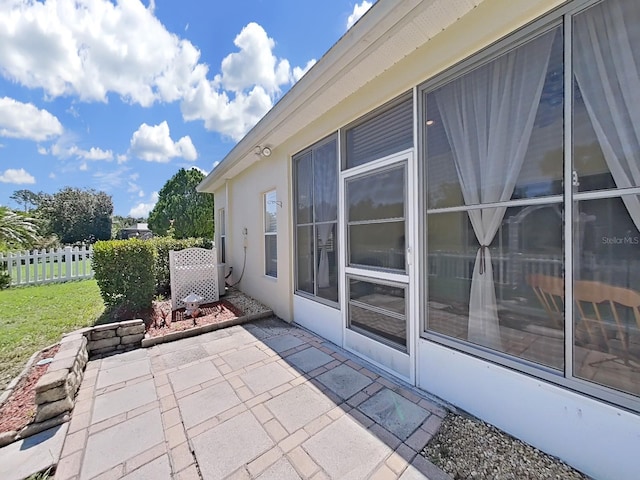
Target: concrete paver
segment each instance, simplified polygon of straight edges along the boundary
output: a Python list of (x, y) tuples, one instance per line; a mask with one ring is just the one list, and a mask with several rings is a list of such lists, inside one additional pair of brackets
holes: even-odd
[(203, 477), (213, 479), (222, 479), (274, 446), (274, 442), (260, 424), (250, 412), (244, 412), (236, 417), (192, 439), (193, 446)]
[(371, 379), (355, 370), (346, 364), (342, 364), (318, 376), (317, 379), (331, 390), (344, 399), (346, 399), (356, 394), (372, 383)]
[(291, 433), (303, 427), (318, 417), (335, 407), (335, 404), (328, 399), (323, 395), (305, 384), (302, 384), (268, 401), (264, 404), (273, 414), (284, 427)]
[(54, 465), (62, 450), (68, 427), (68, 424), (64, 424), (8, 445), (0, 449), (0, 477), (4, 480), (21, 480), (35, 473), (45, 470)]
[(153, 380), (147, 380), (135, 384), (128, 388), (123, 388), (99, 395), (95, 398), (92, 418), (92, 422), (96, 423), (119, 414), (132, 410), (157, 400), (157, 395), (155, 386)]
[(85, 450), (83, 465), (81, 473), (83, 478), (91, 478), (140, 454), (149, 448), (164, 441), (164, 436), (159, 408), (148, 412), (100, 431), (89, 436)]
[(161, 356), (160, 358), (167, 367), (177, 367), (208, 357), (209, 353), (200, 345), (196, 345), (180, 350), (172, 351)]
[(129, 474), (122, 477), (125, 480), (150, 480), (169, 479), (171, 476), (171, 468), (168, 456), (164, 455), (152, 461), (135, 470)]
[[(323, 479), (394, 478), (441, 480), (448, 477), (415, 452), (437, 429), (445, 410), (416, 393), (401, 386), (371, 366), (309, 332), (275, 319), (269, 319), (89, 362), (90, 376), (83, 383), (62, 452), (56, 479), (84, 480), (114, 478), (134, 480), (174, 478), (178, 480), (257, 479)], [(0, 479), (3, 466), (0, 449)]]
[(213, 417), (241, 403), (234, 390), (228, 382), (224, 381), (223, 382), (199, 391), (185, 397), (178, 399), (178, 405), (186, 428), (188, 429)]
[(202, 363), (198, 363), (170, 373), (169, 378), (176, 392), (184, 390), (199, 384), (204, 383), (220, 376), (221, 374), (211, 361), (203, 361)]
[(426, 420), (430, 413), (396, 393), (386, 388), (381, 390), (369, 399), (361, 404), (358, 409), (402, 440), (406, 439)]
[(127, 363), (123, 362), (119, 362), (105, 363), (98, 374), (96, 386), (99, 389), (127, 381), (142, 376), (147, 375), (151, 373), (151, 366), (148, 359), (144, 358), (139, 360), (135, 360)]
[(269, 357), (266, 353), (254, 346), (250, 346), (250, 347), (224, 354), (220, 357), (225, 361), (228, 366), (234, 370), (238, 370), (253, 364), (267, 359)]
[(329, 363), (334, 360), (331, 356), (314, 347), (312, 347), (300, 351), (285, 358), (287, 362), (296, 368), (304, 372), (309, 372)]
[(391, 449), (346, 414), (328, 427), (324, 429), (303, 443), (303, 447), (315, 461), (326, 471), (330, 478), (355, 480), (368, 478), (392, 451)]
[(264, 343), (270, 348), (276, 352), (280, 353), (299, 346), (304, 344), (304, 341), (299, 338), (289, 334), (285, 334), (277, 336), (265, 338)]
[(301, 478), (289, 461), (285, 458), (282, 458), (275, 463), (256, 478), (259, 480), (300, 480)]
[(295, 377), (283, 367), (275, 363), (271, 363), (256, 368), (240, 376), (241, 380), (251, 389), (254, 394), (258, 395), (294, 379)]

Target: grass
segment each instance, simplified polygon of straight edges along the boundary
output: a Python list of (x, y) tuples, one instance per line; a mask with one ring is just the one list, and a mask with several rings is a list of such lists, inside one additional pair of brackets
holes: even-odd
[(33, 353), (59, 341), (63, 333), (94, 324), (106, 311), (95, 279), (65, 283), (15, 288), (0, 291), (0, 391), (19, 373), (28, 359)]

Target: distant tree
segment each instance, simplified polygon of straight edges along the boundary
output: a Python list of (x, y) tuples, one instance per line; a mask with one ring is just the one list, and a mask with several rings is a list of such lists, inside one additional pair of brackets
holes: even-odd
[[(20, 206), (23, 207), (25, 212), (37, 208), (40, 204), (42, 200), (44, 194), (42, 192), (36, 193), (27, 189), (23, 189), (12, 192), (13, 193), (9, 198), (15, 202)], [(33, 208), (28, 208), (31, 206)]]
[(104, 192), (98, 192), (92, 189), (84, 190), (78, 188), (66, 187), (58, 192), (44, 199), (38, 210), (38, 214), (47, 221), (49, 232), (55, 234), (63, 244), (86, 242), (92, 243), (98, 240), (109, 240), (111, 236), (111, 216), (113, 212), (112, 198)]
[(5, 207), (0, 207), (0, 246), (7, 248), (29, 248), (33, 244), (39, 241), (37, 221), (20, 213), (13, 211)]
[(211, 194), (197, 192), (196, 187), (204, 178), (204, 174), (196, 169), (180, 169), (162, 188), (159, 193), (158, 201), (149, 215), (148, 224), (155, 235), (166, 235), (171, 228), (174, 238), (202, 237), (213, 238), (214, 230), (213, 216), (214, 208), (214, 200)]

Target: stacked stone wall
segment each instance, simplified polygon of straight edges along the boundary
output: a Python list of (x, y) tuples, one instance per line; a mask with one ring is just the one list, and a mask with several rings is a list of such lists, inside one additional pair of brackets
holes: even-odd
[[(34, 420), (19, 432), (6, 432), (0, 438), (0, 446), (30, 436), (68, 421), (75, 402), (75, 396), (81, 383), (86, 365), (90, 357), (107, 355), (117, 352), (139, 348), (145, 332), (144, 321), (137, 319), (85, 328), (65, 335), (60, 342), (60, 348), (53, 358), (46, 372), (38, 381), (35, 388), (35, 395), (36, 410)], [(24, 376), (29, 372), (23, 372)]]

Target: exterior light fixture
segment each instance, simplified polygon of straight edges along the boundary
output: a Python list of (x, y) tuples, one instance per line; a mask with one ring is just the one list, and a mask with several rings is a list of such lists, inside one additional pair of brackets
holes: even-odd
[(258, 145), (258, 146), (255, 147), (254, 152), (257, 156), (268, 157), (270, 156), (272, 152), (271, 148), (267, 146), (263, 147), (262, 147)]

